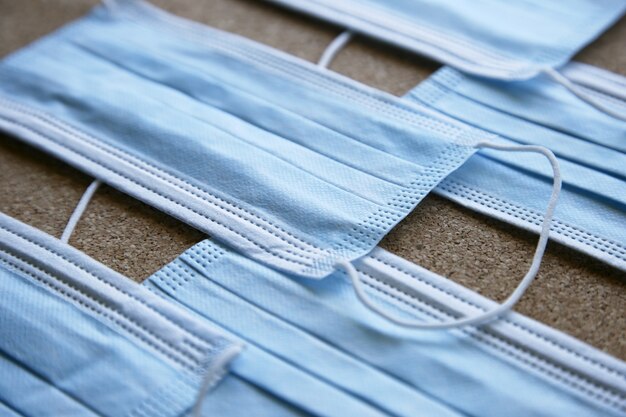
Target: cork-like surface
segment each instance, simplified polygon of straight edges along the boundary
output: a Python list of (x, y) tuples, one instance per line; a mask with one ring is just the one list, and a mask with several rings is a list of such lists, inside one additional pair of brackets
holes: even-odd
[[(535, 236), (503, 223), (472, 212), (436, 196), (430, 196), (382, 242), (382, 247), (498, 300), (505, 298), (526, 271), (536, 242)], [(626, 359), (626, 275), (589, 257), (550, 242), (539, 277), (515, 309), (520, 312), (562, 330), (620, 358)], [(203, 237), (201, 233), (104, 185), (96, 194), (70, 241), (73, 245), (107, 265), (139, 282)], [(0, 210), (56, 236), (60, 235), (75, 205), (91, 179), (70, 167), (5, 135), (0, 134)], [(342, 29), (255, 0), (158, 0), (156, 4), (180, 15), (257, 40), (310, 61), (316, 61), (326, 46)], [(386, 45), (357, 37), (338, 56), (330, 68), (364, 83), (397, 95), (403, 94), (435, 70), (438, 64)], [(87, 12), (95, 0), (0, 0), (0, 55), (4, 56)], [(579, 55), (579, 60), (626, 75), (626, 21), (622, 21)]]

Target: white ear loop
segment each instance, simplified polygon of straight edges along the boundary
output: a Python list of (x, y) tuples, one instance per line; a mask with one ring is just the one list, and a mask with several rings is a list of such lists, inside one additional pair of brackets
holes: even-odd
[(619, 120), (626, 121), (626, 115), (615, 111), (609, 108), (603, 104), (594, 97), (577, 86), (566, 77), (556, 70), (552, 68), (547, 68), (542, 71), (556, 82), (567, 89), (580, 99), (606, 114)]
[(79, 201), (72, 214), (64, 230), (60, 239), (62, 242), (67, 243), (69, 240), (78, 222), (84, 213), (87, 207), (93, 196), (101, 184), (100, 180), (94, 180), (88, 187)]
[(549, 149), (540, 146), (526, 145), (502, 145), (485, 142), (476, 144), (476, 148), (488, 148), (505, 151), (516, 152), (533, 152), (542, 154), (549, 160), (552, 167), (554, 177), (552, 191), (542, 225), (538, 243), (529, 269), (518, 286), (508, 298), (500, 305), (493, 309), (475, 316), (462, 318), (442, 323), (424, 323), (417, 321), (405, 319), (391, 314), (376, 304), (364, 290), (364, 286), (357, 270), (349, 261), (340, 261), (335, 265), (345, 270), (352, 282), (356, 294), (359, 299), (367, 308), (394, 323), (403, 326), (418, 329), (447, 329), (470, 325), (478, 325), (494, 319), (510, 311), (522, 296), (537, 275), (547, 244), (552, 220), (562, 183), (559, 165), (555, 156)]
[(205, 372), (200, 389), (198, 391), (195, 402), (193, 406), (191, 415), (194, 417), (201, 417), (202, 407), (207, 394), (216, 381), (220, 379), (228, 369), (228, 364), (242, 351), (243, 347), (240, 345), (232, 345), (223, 351), (219, 357), (214, 359), (212, 364)]
[(320, 68), (327, 68), (334, 59), (337, 54), (351, 39), (353, 35), (351, 31), (347, 30), (338, 35), (327, 47), (322, 54), (317, 64)]

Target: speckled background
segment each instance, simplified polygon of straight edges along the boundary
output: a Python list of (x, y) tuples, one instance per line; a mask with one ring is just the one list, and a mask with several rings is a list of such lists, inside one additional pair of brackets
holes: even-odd
[[(495, 220), (474, 213), (436, 196), (430, 196), (382, 242), (382, 247), (498, 300), (505, 298), (528, 268), (537, 237)], [(515, 310), (562, 330), (622, 359), (626, 359), (626, 274), (557, 244), (551, 243), (537, 280)], [(71, 240), (71, 244), (116, 270), (140, 282), (203, 237), (201, 233), (131, 198), (105, 186), (98, 191)], [(9, 136), (0, 134), (0, 210), (58, 237), (76, 203), (91, 179), (72, 168), (18, 142)], [(160, 0), (155, 3), (177, 14), (260, 41), (310, 61), (316, 61), (329, 42), (339, 33), (340, 29), (259, 1), (245, 0)], [(364, 83), (400, 96), (438, 68), (437, 64), (386, 45), (358, 38), (342, 51), (332, 65), (332, 69)], [(87, 12), (96, 2), (92, 0), (0, 0), (0, 55), (4, 56)], [(626, 74), (626, 21), (623, 20), (578, 56), (578, 60)]]

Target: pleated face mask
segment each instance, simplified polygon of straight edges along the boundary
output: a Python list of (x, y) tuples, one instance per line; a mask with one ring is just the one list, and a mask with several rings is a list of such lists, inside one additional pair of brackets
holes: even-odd
[(626, 3), (622, 0), (577, 0), (573, 1), (545, 0), (503, 1), (497, 0), (270, 0), (330, 21), (349, 30), (371, 36), (424, 55), (468, 73), (486, 77), (510, 80), (531, 78), (548, 68), (555, 69), (566, 63), (579, 50), (620, 17), (626, 9)]
[(47, 151), (123, 191), (214, 236), (248, 256), (295, 274), (318, 278), (330, 274), (338, 260), (353, 260), (369, 252), (377, 242), (423, 198), (433, 187), (474, 153), (479, 142), (491, 139), (490, 134), (447, 119), (430, 110), (377, 91), (261, 45), (175, 17), (137, 0), (99, 7), (87, 17), (13, 55), (0, 64), (0, 126), (21, 139)]
[[(444, 68), (410, 92), (407, 98), (425, 104), (460, 120), (501, 136), (510, 144), (530, 144), (547, 146), (559, 156), (563, 174), (564, 186), (551, 233), (553, 239), (591, 255), (626, 271), (626, 123), (602, 113), (543, 77), (519, 83), (503, 83), (467, 76), (450, 68)], [(439, 185), (435, 191), (464, 205), (531, 230), (537, 230), (545, 203), (537, 197), (548, 192), (551, 185), (551, 173), (533, 159), (518, 155), (511, 156), (486, 150), (473, 158)], [(626, 114), (626, 81), (623, 77), (589, 66), (573, 63), (563, 68), (565, 74), (606, 106)]]
[(153, 294), (133, 281), (118, 274), (56, 239), (8, 217), (0, 213), (0, 352), (0, 416), (181, 416), (191, 409), (197, 398), (218, 384), (226, 372), (229, 363), (241, 349), (240, 344), (226, 337), (226, 333)]
[[(207, 240), (197, 244), (147, 280), (143, 284), (170, 300), (180, 303), (207, 320), (230, 331), (247, 344), (246, 348), (231, 366), (231, 377), (247, 381), (264, 400), (253, 411), (254, 416), (312, 415), (330, 417), (360, 416), (447, 417), (473, 416), (500, 417), (623, 416), (626, 411), (626, 364), (574, 339), (513, 312), (491, 324), (448, 331), (416, 331), (391, 324), (366, 309), (354, 295), (346, 275), (339, 272), (325, 280), (309, 280), (281, 273), (240, 255), (223, 246)], [(469, 290), (376, 247), (369, 255), (355, 263), (367, 292), (378, 304), (404, 318), (427, 324), (445, 322), (461, 315), (473, 315), (493, 308), (494, 303)], [(229, 389), (225, 382), (205, 398), (201, 415), (250, 416), (251, 410), (222, 403), (221, 393)], [(293, 408), (287, 412), (280, 404), (290, 404)], [(242, 396), (234, 402), (240, 404), (246, 397)]]

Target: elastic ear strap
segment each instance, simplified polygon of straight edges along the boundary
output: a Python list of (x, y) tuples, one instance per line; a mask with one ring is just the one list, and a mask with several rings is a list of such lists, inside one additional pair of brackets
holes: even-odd
[(396, 316), (389, 313), (372, 301), (364, 289), (364, 284), (355, 267), (349, 261), (340, 261), (335, 265), (344, 269), (351, 280), (356, 294), (359, 299), (366, 307), (390, 321), (401, 326), (419, 329), (448, 329), (468, 325), (478, 325), (494, 319), (510, 311), (531, 284), (538, 272), (547, 244), (553, 216), (562, 184), (559, 164), (554, 154), (545, 147), (528, 145), (502, 145), (485, 142), (476, 144), (476, 148), (489, 148), (497, 150), (513, 152), (533, 152), (542, 154), (549, 160), (552, 167), (554, 177), (552, 191), (542, 225), (538, 243), (532, 261), (530, 268), (517, 287), (507, 299), (496, 308), (477, 315), (441, 323), (425, 323)]
[(596, 98), (586, 92), (577, 86), (566, 77), (556, 70), (552, 68), (547, 68), (542, 71), (556, 82), (567, 89), (580, 99), (602, 112), (619, 120), (626, 121), (626, 114), (617, 112), (603, 104)]
[(87, 207), (93, 196), (101, 184), (100, 180), (94, 180), (88, 187), (82, 196), (69, 219), (60, 239), (62, 241), (66, 243), (68, 242), (78, 222), (84, 213)]
[(200, 387), (197, 393), (194, 405), (193, 404), (191, 415), (194, 417), (202, 417), (202, 407), (206, 396), (215, 383), (222, 377), (227, 370), (229, 363), (242, 351), (243, 347), (240, 345), (232, 345), (224, 350), (219, 357), (213, 359), (213, 362), (210, 367), (206, 370)]
[(334, 59), (337, 54), (351, 39), (353, 35), (351, 31), (347, 30), (338, 35), (327, 47), (322, 54), (319, 60), (317, 65), (323, 68), (327, 68)]

